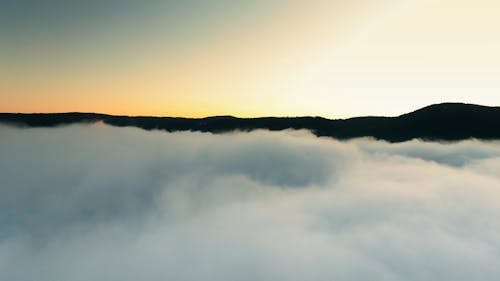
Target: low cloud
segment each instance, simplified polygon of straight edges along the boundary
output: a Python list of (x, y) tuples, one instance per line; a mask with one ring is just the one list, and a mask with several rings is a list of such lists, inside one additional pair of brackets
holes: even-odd
[(188, 132), (170, 133), (94, 125), (43, 129), (0, 128), (0, 280), (74, 281), (85, 280), (252, 280), (497, 280), (500, 276), (500, 152), (500, 143), (472, 140), (455, 143), (438, 143), (415, 141), (397, 144), (365, 139), (342, 142), (326, 138), (318, 138), (304, 131), (232, 133), (218, 135)]

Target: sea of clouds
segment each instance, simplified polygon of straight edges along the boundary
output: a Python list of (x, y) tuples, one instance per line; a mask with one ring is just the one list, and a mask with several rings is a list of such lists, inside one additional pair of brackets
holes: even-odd
[(97, 124), (56, 128), (26, 129), (0, 126), (0, 280), (17, 281), (135, 281), (246, 280), (250, 281), (305, 280), (499, 280), (500, 274), (500, 143), (473, 140), (451, 143), (413, 141), (395, 144), (367, 139), (344, 141), (316, 137), (305, 131), (232, 133), (219, 135), (191, 132), (170, 133), (158, 131), (149, 132), (133, 128), (116, 128)]

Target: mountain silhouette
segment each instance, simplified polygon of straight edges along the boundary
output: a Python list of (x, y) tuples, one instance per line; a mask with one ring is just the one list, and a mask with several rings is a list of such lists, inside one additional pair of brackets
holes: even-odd
[(490, 107), (470, 104), (456, 103), (443, 103), (428, 106), (415, 111), (395, 117), (360, 117), (332, 120), (319, 117), (280, 117), (238, 118), (230, 116), (218, 116), (203, 118), (145, 117), (116, 116), (103, 114), (89, 113), (52, 113), (44, 114), (0, 113), (0, 122), (21, 127), (53, 127), (72, 124), (102, 122), (109, 125), (121, 127), (138, 127), (146, 130), (185, 131), (194, 131), (218, 133), (234, 131), (249, 131), (259, 129), (265, 129), (273, 131), (289, 129), (306, 129), (318, 136), (325, 136), (340, 139), (349, 139), (363, 137), (371, 137), (392, 142), (400, 142), (415, 139), (453, 141), (473, 138), (487, 140), (500, 139), (500, 107)]

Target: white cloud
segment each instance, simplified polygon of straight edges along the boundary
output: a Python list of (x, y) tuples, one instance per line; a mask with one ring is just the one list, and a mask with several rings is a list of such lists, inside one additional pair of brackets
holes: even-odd
[(416, 141), (394, 144), (365, 139), (342, 142), (313, 136), (304, 131), (235, 133), (220, 135), (185, 132), (181, 133), (149, 132), (136, 129), (95, 126), (73, 126), (55, 129), (19, 129), (0, 126), (0, 278), (7, 280), (124, 280), (470, 280), (492, 280), (500, 278), (500, 175), (500, 143), (475, 141), (442, 144)]

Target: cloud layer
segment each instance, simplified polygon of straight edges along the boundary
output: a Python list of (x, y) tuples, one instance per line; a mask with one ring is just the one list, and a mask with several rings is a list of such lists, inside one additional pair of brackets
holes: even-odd
[(395, 144), (365, 139), (343, 142), (316, 137), (304, 131), (235, 133), (220, 135), (187, 132), (183, 133), (148, 132), (130, 128), (113, 128), (97, 124), (90, 126), (75, 126), (52, 129), (21, 129), (0, 126), (0, 279), (11, 280), (69, 281), (90, 280), (334, 280), (496, 280), (500, 274), (500, 143), (471, 140), (457, 143), (428, 143), (417, 141)]

